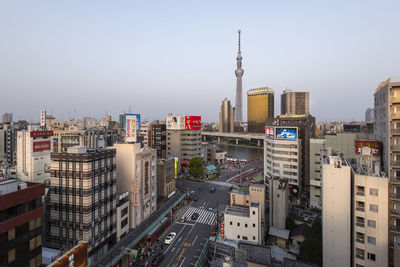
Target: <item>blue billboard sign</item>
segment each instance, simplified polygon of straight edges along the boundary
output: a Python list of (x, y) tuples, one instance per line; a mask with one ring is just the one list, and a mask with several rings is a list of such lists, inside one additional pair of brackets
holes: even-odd
[(281, 139), (297, 139), (297, 129), (295, 128), (275, 128), (276, 138)]
[(136, 130), (139, 131), (140, 129), (141, 122), (140, 121), (140, 114), (129, 114), (125, 113), (124, 116), (124, 129), (126, 132), (126, 124), (127, 126), (126, 119), (128, 115), (128, 117), (131, 116), (136, 116), (137, 123)]

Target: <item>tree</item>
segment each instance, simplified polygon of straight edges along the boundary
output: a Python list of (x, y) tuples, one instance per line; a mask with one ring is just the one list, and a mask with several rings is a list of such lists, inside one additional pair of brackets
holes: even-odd
[(322, 267), (322, 228), (320, 222), (315, 222), (312, 228), (312, 235), (305, 239), (305, 241), (300, 244), (300, 257), (303, 261), (317, 264)]
[(202, 158), (200, 157), (195, 157), (190, 160), (189, 165), (188, 164), (190, 174), (196, 177), (202, 174), (203, 172), (203, 165)]

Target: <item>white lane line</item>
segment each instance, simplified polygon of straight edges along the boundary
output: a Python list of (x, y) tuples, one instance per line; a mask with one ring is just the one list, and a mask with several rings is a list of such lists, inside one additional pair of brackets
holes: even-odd
[[(175, 242), (176, 238), (171, 242), (171, 243), (163, 254), (167, 254), (165, 253), (170, 249), (172, 244)], [(186, 226), (185, 224), (177, 235), (178, 237), (179, 235), (183, 230)]]
[(198, 237), (198, 236), (197, 234), (193, 242), (192, 243), (193, 246), (196, 241)]
[(211, 216), (210, 221), (209, 219), (208, 224), (212, 225), (215, 220), (216, 216), (216, 214), (213, 214), (213, 216)]
[(206, 214), (206, 213), (203, 209), (200, 213), (200, 215), (198, 219), (197, 220), (198, 223), (202, 223), (202, 221), (204, 218)]
[(176, 224), (187, 225), (193, 226), (195, 224), (190, 223), (186, 223), (176, 222)]
[(179, 266), (179, 267), (183, 266), (182, 265), (185, 260), (185, 257)]

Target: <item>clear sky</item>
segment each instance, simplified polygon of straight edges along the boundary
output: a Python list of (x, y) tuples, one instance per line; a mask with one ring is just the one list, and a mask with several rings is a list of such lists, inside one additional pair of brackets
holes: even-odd
[(214, 1), (0, 1), (0, 113), (13, 112), (15, 119), (39, 120), (39, 109), (46, 109), (58, 119), (89, 116), (98, 118), (108, 113), (116, 119), (118, 114), (130, 110), (142, 114), (144, 120), (163, 119), (167, 113), (202, 115), (204, 121), (217, 121), (221, 102), (225, 96), (234, 103), (236, 82), (235, 77), (237, 46), (237, 30), (242, 29), (243, 83), (244, 118), (247, 118), (247, 89), (266, 86), (275, 89), (275, 115), (280, 112), (280, 94), (286, 89), (310, 92), (310, 111), (319, 120), (362, 120), (367, 107), (373, 106), (373, 93), (379, 83), (392, 76), (400, 77), (400, 1)]

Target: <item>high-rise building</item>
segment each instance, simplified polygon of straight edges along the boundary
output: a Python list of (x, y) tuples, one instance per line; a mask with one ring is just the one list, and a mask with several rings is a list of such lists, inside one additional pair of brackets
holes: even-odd
[(0, 266), (42, 266), (42, 222), (43, 208), (41, 204), (41, 199), (45, 193), (45, 188), (44, 184), (38, 183), (22, 182), (16, 179), (2, 179), (0, 182), (0, 241)]
[(389, 200), (390, 212), (389, 218), (390, 228), (389, 255), (389, 262), (392, 267), (393, 265), (393, 244), (400, 241), (400, 230), (396, 226), (397, 221), (400, 216), (400, 78), (389, 78), (389, 79), (381, 83), (375, 91), (374, 98), (374, 133), (375, 139), (381, 141), (383, 146), (383, 164), (385, 173), (389, 176), (389, 188), (390, 196)]
[(149, 146), (157, 150), (157, 158), (160, 159), (165, 159), (166, 157), (166, 128), (166, 124), (167, 123), (156, 120), (156, 121), (152, 122), (150, 126), (150, 144)]
[(236, 85), (236, 104), (234, 114), (234, 120), (235, 124), (241, 124), (243, 120), (242, 107), (242, 79), (244, 72), (242, 68), (242, 62), (240, 36), (241, 31), (239, 29), (238, 34), (238, 54), (236, 59), (237, 61), (237, 69), (235, 70), (235, 74), (237, 78)]
[(29, 126), (28, 130), (18, 131), (17, 134), (17, 172), (19, 177), (24, 181), (37, 182), (44, 182), (45, 180), (50, 178), (50, 154), (52, 151), (52, 139), (53, 133), (52, 131), (34, 130)]
[(147, 121), (142, 121), (140, 125), (140, 129), (138, 134), (143, 137), (143, 145), (146, 146), (150, 146), (151, 134), (151, 126), (149, 122)]
[(298, 115), (309, 114), (309, 92), (294, 92), (290, 90), (285, 90), (281, 96), (281, 113), (282, 115), (287, 114), (296, 114)]
[(233, 110), (230, 101), (226, 98), (222, 101), (221, 110), (219, 114), (219, 132), (222, 132), (231, 133), (234, 131), (233, 114)]
[(266, 124), (271, 125), (274, 118), (274, 93), (273, 89), (266, 87), (261, 88), (251, 89), (247, 92), (247, 104), (248, 128), (248, 132), (260, 133), (264, 133)]
[(108, 250), (116, 243), (116, 219), (117, 197), (116, 188), (117, 184), (116, 173), (116, 151), (113, 149), (89, 149), (77, 146), (69, 148), (67, 153), (51, 153), (50, 203), (49, 238), (53, 244), (59, 244), (59, 246), (70, 248), (76, 245), (80, 241), (85, 241), (88, 245), (89, 266), (93, 264), (100, 258), (106, 254)]
[(322, 211), (323, 219), (323, 266), (388, 266), (388, 235), (389, 231), (388, 218), (389, 209), (388, 200), (388, 179), (380, 171), (380, 149), (371, 149), (377, 141), (358, 141), (357, 158), (357, 164), (354, 168), (347, 162), (342, 154), (335, 154), (331, 151), (327, 151), (323, 156), (322, 169), (323, 174), (322, 193), (323, 207)]
[(157, 208), (157, 176), (156, 172), (157, 168), (156, 150), (148, 147), (141, 148), (140, 143), (125, 143), (121, 144), (114, 144), (116, 150), (117, 184), (117, 193), (122, 194), (129, 191), (130, 229), (135, 228), (153, 213)]
[(365, 121), (366, 123), (370, 123), (374, 122), (374, 109), (372, 108), (367, 108), (365, 114)]
[(293, 201), (299, 198), (299, 191), (301, 188), (301, 171), (300, 167), (304, 164), (300, 155), (301, 151), (301, 141), (298, 136), (298, 127), (278, 127), (266, 126), (266, 136), (264, 142), (264, 170), (265, 178), (268, 183), (272, 179), (278, 179), (287, 180), (290, 199)]
[[(310, 145), (310, 138), (314, 138), (316, 125), (315, 122), (315, 117), (308, 114), (301, 115), (281, 115), (274, 120), (274, 125), (288, 128), (292, 127), (296, 127), (298, 129), (297, 133), (297, 137), (301, 142), (300, 150), (298, 151), (301, 160), (301, 164), (299, 166), (299, 174), (300, 192), (300, 196), (303, 202), (308, 202), (309, 198), (309, 191), (310, 177), (309, 173), (310, 167), (309, 157)], [(291, 184), (289, 180), (289, 186)], [(289, 188), (289, 193), (291, 191)]]
[(201, 116), (178, 116), (168, 115), (166, 119), (167, 129), (167, 157), (177, 157), (181, 164), (187, 164), (192, 158), (197, 157), (201, 157), (201, 147), (202, 143), (201, 134)]
[(4, 148), (3, 153), (4, 151), (3, 165), (8, 167), (15, 166), (16, 162), (16, 132), (17, 132), (13, 124), (8, 123), (4, 123), (3, 126), (3, 132)]

